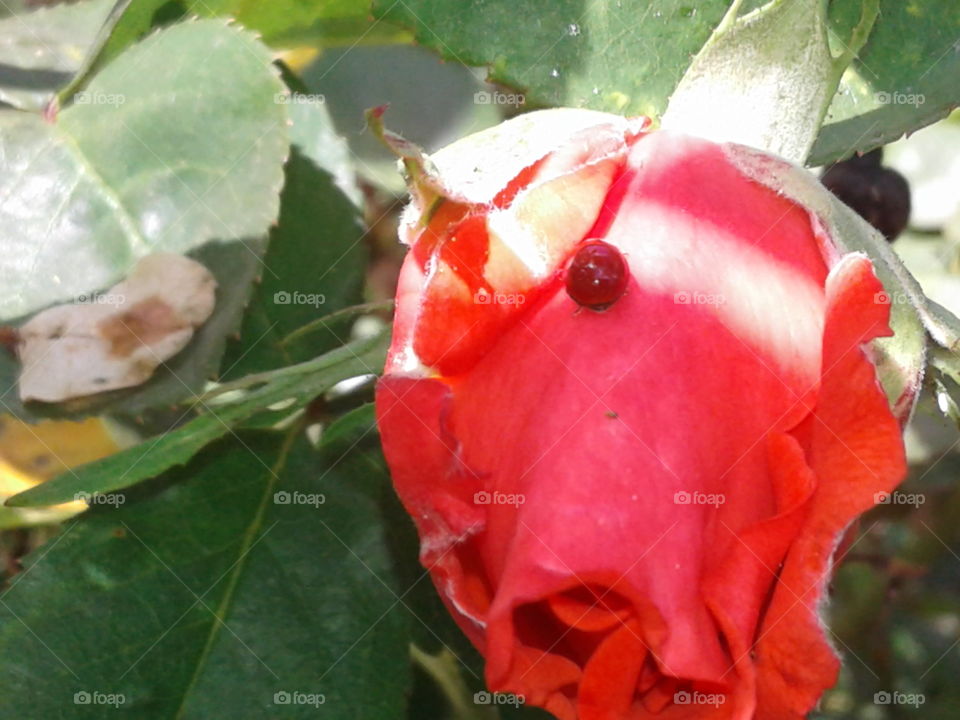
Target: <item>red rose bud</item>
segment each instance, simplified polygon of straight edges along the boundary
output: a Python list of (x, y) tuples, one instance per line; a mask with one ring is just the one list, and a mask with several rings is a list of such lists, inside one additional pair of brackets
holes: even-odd
[(645, 122), (585, 111), (555, 110), (527, 114), (456, 143), (430, 158), (414, 157), (416, 198), (405, 215), (400, 235), (411, 248), (401, 274), (393, 344), (377, 394), (379, 428), (397, 492), (421, 533), (421, 556), (450, 612), (485, 657), (488, 689), (517, 695), (565, 720), (660, 718), (800, 719), (836, 679), (839, 664), (820, 615), (835, 549), (849, 523), (904, 478), (905, 465), (899, 420), (908, 415), (920, 378), (897, 364), (887, 384), (896, 415), (879, 381), (876, 363), (899, 352), (870, 341), (889, 334), (890, 301), (866, 254), (846, 251), (852, 234), (874, 232), (800, 169), (760, 151), (647, 129)]

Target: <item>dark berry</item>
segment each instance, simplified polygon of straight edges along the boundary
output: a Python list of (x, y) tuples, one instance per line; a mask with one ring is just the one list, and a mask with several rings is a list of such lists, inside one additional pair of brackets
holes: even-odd
[(906, 227), (910, 212), (910, 191), (906, 180), (895, 170), (883, 167), (879, 164), (881, 156), (879, 149), (866, 154), (837, 163), (826, 170), (821, 181), (835, 196), (852, 209), (890, 240), (895, 239)]
[(882, 167), (883, 155), (883, 148), (879, 147), (862, 154), (855, 154), (843, 162), (851, 167), (876, 168)]
[(568, 295), (578, 304), (596, 311), (605, 310), (623, 295), (629, 279), (629, 269), (623, 256), (616, 247), (601, 240), (587, 240), (580, 246), (567, 267), (566, 288)]

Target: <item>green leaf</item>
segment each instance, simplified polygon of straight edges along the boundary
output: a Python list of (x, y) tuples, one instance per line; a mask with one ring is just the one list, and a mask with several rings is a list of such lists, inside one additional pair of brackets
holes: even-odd
[(8, 16), (0, 18), (0, 101), (22, 109), (39, 110), (50, 100), (56, 90), (66, 85), (82, 66), (86, 55), (114, 4), (114, 0), (86, 0), (85, 2), (38, 8), (28, 13), (24, 8), (14, 9)]
[[(405, 604), (412, 614), (411, 635), (414, 645), (413, 658), (428, 671), (429, 679), (436, 683), (454, 712), (452, 716), (458, 720), (495, 720), (499, 715), (497, 708), (473, 705), (473, 693), (486, 689), (483, 677), (483, 659), (453, 620), (440, 598), (427, 571), (418, 560), (419, 544), (415, 527), (393, 491), (384, 500), (385, 526), (394, 564), (404, 591), (402, 595)], [(366, 404), (342, 416), (325, 429), (322, 438), (323, 446), (336, 453), (346, 452), (363, 442), (372, 442), (379, 449), (374, 404)], [(409, 719), (417, 720), (425, 716), (425, 707), (411, 703)], [(534, 712), (527, 717), (542, 717)], [(383, 482), (390, 482), (387, 475)]]
[(244, 26), (258, 32), (266, 43), (277, 46), (314, 45), (322, 46), (405, 41), (408, 34), (386, 23), (370, 19), (369, 0), (273, 0), (266, 2), (241, 0), (134, 0), (115, 29), (97, 62), (101, 66), (148, 33), (153, 28), (186, 15), (235, 18)]
[(375, 407), (373, 403), (367, 403), (348, 412), (338, 418), (323, 431), (322, 441), (326, 446), (348, 448), (367, 436), (377, 438), (377, 432), (375, 414)]
[[(0, 716), (12, 718), (95, 718), (111, 713), (140, 720), (230, 718), (402, 718), (408, 681), (408, 625), (381, 520), (384, 470), (377, 456), (358, 451), (342, 459), (322, 449), (318, 456), (302, 438), (291, 443), (274, 434), (249, 434), (212, 446), (188, 466), (122, 496), (109, 496), (119, 507), (101, 503), (64, 528), (62, 534), (31, 555), (2, 598), (0, 620)], [(122, 694), (123, 705), (76, 704), (75, 693)], [(323, 694), (323, 704), (276, 704), (275, 693)]]
[[(809, 165), (822, 165), (886, 143), (943, 117), (960, 102), (960, 17), (955, 0), (930, 0), (907, 2), (900, 0), (880, 0), (881, 11), (874, 28), (858, 59), (845, 75), (811, 155)], [(830, 15), (836, 38), (846, 38), (859, 12), (860, 0), (835, 0), (830, 5)]]
[[(366, 253), (358, 207), (359, 195), (352, 177), (346, 145), (334, 132), (324, 106), (315, 102), (299, 102), (309, 96), (294, 94), (292, 105), (294, 149), (285, 169), (286, 181), (282, 194), (279, 222), (271, 231), (269, 249), (265, 258), (262, 274), (244, 318), (241, 341), (230, 346), (225, 363), (225, 377), (232, 378), (306, 360), (342, 344), (347, 336), (346, 329), (314, 336), (309, 344), (285, 345), (280, 342), (287, 334), (319, 317), (361, 301)], [(345, 194), (340, 188), (346, 188), (352, 197)]]
[(626, 114), (641, 114), (659, 117), (682, 75), (722, 17), (729, 3), (725, 0), (619, 0), (615, 2), (585, 3), (580, 0), (558, 0), (548, 3), (531, 0), (491, 0), (481, 3), (452, 3), (441, 0), (374, 0), (374, 15), (412, 29), (417, 41), (441, 53), (445, 58), (471, 65), (489, 65), (491, 79), (526, 90), (528, 103), (592, 108)]
[[(343, 379), (377, 372), (383, 367), (389, 332), (377, 336), (356, 341), (314, 360), (260, 375), (248, 377), (219, 389), (220, 395), (209, 394), (200, 400), (201, 414), (179, 428), (94, 462), (70, 470), (8, 499), (6, 505), (24, 507), (50, 505), (73, 500), (77, 493), (105, 493), (128, 487), (186, 462), (208, 444), (232, 432), (235, 427), (272, 405), (286, 401), (290, 404), (284, 409), (290, 414)], [(227, 397), (226, 391), (241, 390), (236, 398), (224, 403), (215, 399)]]
[[(0, 396), (0, 407), (21, 418), (34, 421), (46, 417), (72, 417), (106, 412), (137, 417), (153, 408), (171, 405), (198, 393), (221, 371), (230, 378), (304, 360), (341, 344), (348, 327), (336, 324), (324, 329), (324, 335), (285, 349), (279, 340), (298, 325), (315, 319), (318, 309), (305, 304), (278, 305), (273, 302), (274, 294), (282, 291), (324, 295), (325, 302), (319, 307), (325, 314), (360, 300), (364, 247), (358, 243), (361, 228), (357, 207), (361, 201), (346, 143), (335, 133), (323, 103), (305, 101), (302, 92), (286, 102), (293, 120), (291, 135), (296, 147), (286, 166), (279, 223), (270, 230), (270, 256), (264, 258), (267, 239), (206, 245), (191, 254), (211, 270), (218, 282), (217, 304), (213, 315), (200, 329), (184, 351), (161, 366), (149, 381), (135, 388), (81, 398), (59, 405), (32, 404), (26, 409), (14, 394), (19, 365), (10, 355), (0, 354), (0, 386), (9, 389)], [(221, 363), (229, 335), (239, 335), (243, 312), (247, 311), (241, 342), (234, 343)], [(251, 302), (254, 280), (261, 281)], [(326, 279), (318, 287), (318, 277)]]
[(495, 102), (477, 102), (478, 98), (492, 101), (491, 87), (480, 81), (475, 72), (457, 63), (444, 62), (434, 53), (421, 47), (410, 45), (388, 45), (329, 49), (319, 55), (314, 62), (302, 70), (302, 78), (310, 93), (323, 96), (335, 125), (350, 144), (351, 158), (356, 170), (365, 180), (398, 196), (406, 196), (406, 188), (396, 166), (396, 158), (372, 133), (364, 131), (363, 118), (368, 109), (389, 103), (389, 128), (432, 152), (460, 138), (501, 122), (505, 111), (512, 111), (513, 107)]
[(112, 284), (126, 273), (139, 257), (157, 251), (186, 252), (214, 239), (224, 241), (262, 236), (277, 215), (283, 161), (288, 151), (285, 108), (276, 99), (283, 89), (267, 51), (249, 34), (218, 21), (188, 22), (150, 37), (103, 70), (53, 124), (28, 113), (0, 112), (0, 225), (6, 229), (0, 268), (0, 319), (10, 319)]
[[(690, 2), (685, 0), (621, 0), (615, 3), (583, 3), (576, 0), (560, 0), (551, 4), (494, 0), (478, 4), (452, 4), (438, 0), (374, 0), (375, 15), (412, 29), (417, 40), (451, 60), (490, 67), (491, 79), (526, 90), (528, 104), (585, 107), (625, 114), (645, 114), (658, 119), (674, 89), (729, 7), (729, 1)], [(960, 101), (960, 87), (955, 80), (960, 72), (960, 18), (953, 0), (928, 0), (923, 3), (881, 0), (879, 18), (859, 58), (845, 75), (811, 155), (809, 164), (822, 164), (889, 141), (942, 117)], [(834, 0), (830, 5), (831, 43), (837, 55), (846, 50), (862, 10), (862, 0)], [(924, 103), (915, 105), (906, 102), (910, 95), (923, 95)], [(881, 105), (874, 94), (886, 93), (891, 100)], [(763, 2), (745, 2), (743, 11), (762, 6)]]
[(233, 14), (241, 23), (262, 33), (265, 42), (274, 45), (289, 45), (304, 44), (327, 46), (340, 44), (353, 45), (357, 43), (391, 42), (404, 41), (407, 36), (401, 30), (386, 23), (374, 21), (370, 18), (369, 0), (277, 0), (267, 3), (244, 0), (193, 0), (191, 9), (202, 14)]
[(363, 202), (362, 192), (358, 186), (351, 151), (345, 139), (338, 135), (323, 95), (311, 95), (307, 87), (294, 76), (287, 73), (288, 82), (294, 93), (288, 99), (288, 110), (291, 122), (291, 143), (297, 147), (304, 156), (334, 179), (337, 189), (359, 208)]
[[(930, 336), (930, 365), (939, 373), (952, 381), (943, 383), (943, 390), (950, 395), (955, 405), (960, 404), (960, 319), (949, 310), (928, 298), (922, 310), (923, 318)], [(950, 416), (948, 410), (941, 401), (940, 408), (943, 413)]]
[(92, 64), (94, 69), (100, 69), (132, 45), (143, 39), (154, 29), (161, 28), (187, 17), (187, 5), (181, 0), (132, 0), (121, 16)]

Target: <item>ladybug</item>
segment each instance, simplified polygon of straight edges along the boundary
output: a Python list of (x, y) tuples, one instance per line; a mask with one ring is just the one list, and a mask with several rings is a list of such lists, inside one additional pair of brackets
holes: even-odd
[(598, 312), (606, 310), (624, 294), (629, 278), (629, 268), (621, 252), (614, 246), (602, 240), (590, 239), (580, 245), (567, 266), (565, 284), (568, 295), (579, 305)]
[(905, 229), (909, 218), (911, 204), (909, 185), (902, 175), (893, 169), (882, 166), (882, 149), (878, 148), (861, 156), (856, 156), (830, 166), (824, 173), (820, 180), (826, 188), (891, 241)]

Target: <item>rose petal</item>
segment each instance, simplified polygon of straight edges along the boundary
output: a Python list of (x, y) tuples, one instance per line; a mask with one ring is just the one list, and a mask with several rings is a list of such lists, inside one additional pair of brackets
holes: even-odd
[(845, 256), (828, 276), (828, 309), (823, 348), (824, 374), (816, 412), (797, 433), (808, 448), (809, 462), (819, 480), (808, 517), (798, 539), (789, 552), (757, 642), (758, 696), (758, 720), (782, 720), (805, 717), (824, 689), (834, 684), (839, 668), (839, 660), (825, 639), (819, 611), (831, 565), (831, 557), (844, 529), (857, 515), (874, 505), (876, 493), (892, 490), (905, 474), (905, 463), (899, 426), (878, 383), (875, 370), (861, 347), (867, 340), (890, 333), (886, 323), (890, 306), (875, 301), (882, 288), (867, 257), (854, 254)]

